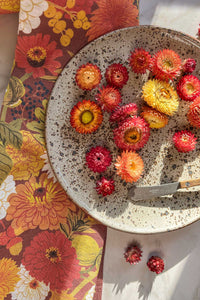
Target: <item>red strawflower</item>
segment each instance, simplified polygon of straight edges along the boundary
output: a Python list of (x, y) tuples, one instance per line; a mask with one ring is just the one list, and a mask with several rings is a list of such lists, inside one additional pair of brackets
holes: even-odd
[(130, 246), (130, 248), (129, 246), (124, 254), (124, 259), (125, 257), (127, 263), (128, 262), (131, 264), (137, 264), (141, 259), (142, 253), (141, 249), (137, 246)]
[[(87, 33), (88, 39), (90, 41), (108, 32), (113, 31), (120, 28), (131, 27), (139, 24), (138, 17), (139, 12), (137, 6), (133, 4), (133, 0), (96, 0), (95, 3), (97, 7), (92, 13), (92, 17), (90, 18), (91, 26)], [(85, 6), (84, 9), (85, 11)]]
[(164, 263), (163, 259), (159, 258), (161, 257), (155, 256), (151, 256), (148, 261), (147, 264), (148, 267), (150, 271), (155, 272), (157, 274), (159, 274), (163, 272), (164, 268)]
[(24, 68), (26, 73), (33, 73), (34, 78), (43, 76), (49, 73), (55, 75), (59, 74), (55, 71), (61, 67), (61, 63), (55, 59), (64, 55), (61, 49), (56, 49), (56, 45), (57, 45), (55, 41), (50, 42), (51, 35), (42, 35), (42, 33), (38, 33), (38, 34), (30, 36), (19, 36), (16, 48), (15, 57), (16, 64), (20, 68)]
[(187, 116), (188, 120), (191, 125), (195, 127), (200, 128), (200, 96), (196, 98), (190, 106), (189, 109)]
[(109, 195), (113, 193), (115, 189), (114, 180), (112, 179), (107, 179), (104, 177), (101, 178), (101, 179), (96, 182), (96, 190), (99, 195), (105, 196)]
[(173, 137), (173, 142), (176, 149), (180, 152), (187, 152), (195, 150), (196, 144), (197, 143), (196, 141), (197, 139), (194, 134), (187, 130), (183, 130), (175, 133)]
[(177, 85), (177, 92), (180, 98), (187, 101), (193, 101), (196, 97), (200, 95), (200, 81), (196, 76), (192, 75), (184, 75), (179, 81)]
[(200, 25), (199, 23), (198, 34), (200, 37)]
[(164, 80), (171, 80), (178, 76), (180, 73), (182, 63), (180, 58), (178, 54), (174, 51), (169, 49), (159, 50), (152, 58), (151, 63), (151, 70), (153, 74), (157, 79)]
[(123, 122), (115, 129), (114, 130), (114, 140), (117, 146), (122, 149), (125, 150), (138, 150), (142, 148), (147, 142), (149, 138), (150, 134), (150, 130), (149, 125), (143, 118), (135, 116), (132, 117), (127, 119)]
[(102, 89), (99, 89), (99, 93), (95, 96), (95, 98), (98, 102), (103, 110), (110, 112), (115, 108), (116, 108), (121, 101), (122, 101), (121, 97), (121, 93), (115, 88), (110, 86), (105, 86), (107, 87), (102, 87)]
[(99, 173), (104, 172), (111, 163), (112, 159), (110, 151), (104, 147), (100, 146), (95, 146), (97, 147), (92, 147), (89, 152), (86, 153), (86, 163), (90, 170), (94, 171), (92, 172), (97, 172)]
[(191, 73), (195, 70), (196, 66), (196, 61), (194, 59), (190, 58), (184, 60), (182, 65), (182, 69), (184, 73)]
[(137, 114), (138, 108), (136, 104), (134, 103), (129, 103), (120, 107), (117, 107), (114, 111), (110, 116), (110, 122), (120, 122), (127, 118)]
[(119, 63), (114, 63), (106, 68), (105, 76), (107, 83), (118, 88), (122, 88), (127, 82), (129, 77), (128, 72), (126, 67)]
[(133, 72), (143, 74), (145, 73), (147, 69), (149, 69), (151, 61), (151, 55), (146, 51), (142, 48), (138, 48), (131, 52), (131, 54), (129, 59), (129, 63)]
[(76, 250), (72, 246), (71, 241), (65, 237), (66, 236), (59, 231), (52, 233), (47, 231), (43, 231), (43, 232), (34, 237), (29, 246), (25, 248), (23, 255), (22, 263), (29, 272), (31, 276), (35, 278), (40, 281), (43, 281), (46, 285), (50, 284), (50, 289), (54, 291), (60, 292), (69, 288), (72, 287), (73, 281), (80, 278), (80, 272), (81, 268), (77, 259)]

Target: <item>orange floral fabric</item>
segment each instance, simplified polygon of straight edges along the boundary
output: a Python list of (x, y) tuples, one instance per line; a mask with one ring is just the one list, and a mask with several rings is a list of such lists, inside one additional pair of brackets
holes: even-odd
[[(138, 25), (138, 1), (124, 0), (20, 0), (19, 26), (14, 65), (5, 95), (0, 118), (0, 248), (0, 300), (6, 298), (19, 300), (54, 300), (58, 299), (81, 300), (101, 299), (102, 283), (102, 265), (107, 228), (91, 217), (72, 201), (58, 182), (52, 169), (48, 157), (45, 144), (45, 124), (46, 110), (52, 89), (58, 76), (66, 64), (76, 52), (93, 39), (110, 31), (124, 27)], [(0, 1), (1, 11), (15, 12), (19, 7), (19, 2), (10, 0)]]

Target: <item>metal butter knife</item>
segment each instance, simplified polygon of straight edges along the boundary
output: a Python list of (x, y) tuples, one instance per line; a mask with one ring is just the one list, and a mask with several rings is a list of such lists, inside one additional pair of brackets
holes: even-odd
[(185, 181), (176, 182), (159, 185), (153, 186), (147, 186), (139, 187), (135, 186), (130, 188), (128, 192), (128, 198), (134, 201), (149, 200), (155, 197), (157, 197), (174, 194), (178, 190), (183, 188), (187, 188), (200, 185), (200, 178), (196, 179), (193, 179)]

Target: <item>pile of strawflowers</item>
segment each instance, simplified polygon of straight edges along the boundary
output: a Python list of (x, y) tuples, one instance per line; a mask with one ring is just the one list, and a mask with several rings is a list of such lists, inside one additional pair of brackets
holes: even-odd
[[(144, 163), (137, 151), (139, 150), (148, 142), (151, 128), (161, 129), (167, 125), (170, 117), (174, 115), (178, 110), (180, 100), (191, 102), (188, 108), (187, 117), (188, 123), (194, 127), (200, 128), (200, 80), (191, 73), (195, 70), (196, 62), (193, 58), (187, 58), (183, 62), (175, 50), (167, 49), (160, 50), (152, 56), (144, 49), (138, 48), (131, 52), (128, 61), (131, 71), (140, 74), (148, 74), (148, 78), (142, 88), (142, 98), (144, 102), (140, 113), (137, 104), (132, 102), (122, 106), (121, 88), (126, 85), (129, 78), (129, 73), (126, 67), (120, 63), (114, 63), (109, 65), (106, 69), (104, 76), (107, 85), (100, 87), (100, 83), (102, 79), (102, 75), (98, 66), (89, 62), (79, 67), (76, 73), (76, 82), (80, 89), (90, 91), (97, 87), (98, 89), (94, 101), (85, 99), (77, 103), (72, 109), (70, 115), (70, 121), (71, 125), (78, 133), (85, 134), (90, 134), (96, 131), (102, 123), (103, 119), (103, 111), (110, 114), (109, 120), (112, 125), (113, 135), (113, 139), (116, 145), (121, 151), (114, 164), (116, 172), (125, 182), (135, 182), (140, 178), (144, 171)], [(103, 146), (98, 145), (88, 150), (86, 154), (86, 165), (91, 171), (103, 174), (112, 162), (112, 156), (110, 150)], [(188, 130), (176, 131), (172, 141), (175, 148), (180, 152), (187, 152), (195, 150), (197, 137), (190, 131)], [(105, 196), (113, 193), (115, 187), (113, 179), (102, 176), (96, 183), (96, 190), (98, 194)]]

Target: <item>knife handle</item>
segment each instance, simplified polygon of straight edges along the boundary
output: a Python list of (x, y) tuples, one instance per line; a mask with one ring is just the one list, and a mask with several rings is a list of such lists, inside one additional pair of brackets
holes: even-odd
[(196, 179), (193, 179), (185, 181), (183, 181), (179, 182), (180, 189), (181, 188), (186, 188), (195, 186), (200, 185), (200, 178)]

